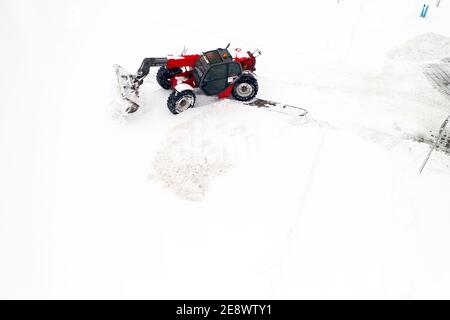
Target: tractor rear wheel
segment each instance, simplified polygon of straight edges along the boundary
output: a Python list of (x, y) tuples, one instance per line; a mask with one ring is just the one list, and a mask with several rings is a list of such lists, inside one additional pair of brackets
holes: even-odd
[(169, 89), (171, 88), (170, 79), (171, 78), (177, 74), (182, 72), (181, 68), (178, 68), (168, 69), (167, 66), (161, 66), (158, 71), (156, 77), (156, 79), (158, 83), (161, 87), (165, 89)]
[(259, 89), (258, 84), (256, 79), (250, 76), (245, 76), (245, 75), (235, 82), (232, 92), (232, 95), (236, 100), (241, 101), (249, 101), (253, 99), (256, 95)]
[(167, 105), (169, 110), (174, 114), (178, 114), (194, 106), (196, 98), (195, 93), (190, 90), (186, 90), (181, 92), (173, 91), (169, 97), (167, 101)]

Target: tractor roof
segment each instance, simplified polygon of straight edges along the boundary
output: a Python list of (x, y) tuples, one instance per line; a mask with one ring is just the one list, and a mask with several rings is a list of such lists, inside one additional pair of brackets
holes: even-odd
[(223, 49), (219, 48), (220, 49), (204, 52), (204, 57), (205, 57), (209, 64), (215, 64), (229, 61), (233, 61), (231, 55), (227, 49)]

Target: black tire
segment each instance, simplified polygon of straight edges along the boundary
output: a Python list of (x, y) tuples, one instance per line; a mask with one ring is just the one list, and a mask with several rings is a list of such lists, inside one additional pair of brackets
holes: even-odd
[[(174, 114), (178, 114), (194, 106), (195, 104), (196, 97), (194, 92), (190, 90), (186, 90), (181, 92), (173, 91), (170, 95), (167, 101), (167, 105), (169, 110)], [(183, 105), (184, 102), (188, 103), (187, 105)]]
[(249, 101), (253, 99), (256, 95), (258, 91), (259, 87), (256, 79), (253, 77), (246, 75), (245, 75), (241, 77), (241, 78), (237, 80), (234, 86), (232, 91), (232, 95), (236, 100), (241, 101)]
[(165, 66), (161, 66), (158, 71), (156, 77), (156, 79), (158, 83), (161, 87), (165, 89), (171, 89), (170, 78), (177, 74), (182, 72), (181, 68), (177, 68), (169, 69)]

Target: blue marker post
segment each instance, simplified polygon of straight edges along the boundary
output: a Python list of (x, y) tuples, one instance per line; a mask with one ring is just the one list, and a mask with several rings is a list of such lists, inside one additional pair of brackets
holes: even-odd
[(421, 12), (420, 17), (424, 18), (425, 16), (426, 5), (424, 4)]
[(429, 6), (428, 4), (425, 9), (424, 15), (423, 18), (426, 18), (428, 12)]

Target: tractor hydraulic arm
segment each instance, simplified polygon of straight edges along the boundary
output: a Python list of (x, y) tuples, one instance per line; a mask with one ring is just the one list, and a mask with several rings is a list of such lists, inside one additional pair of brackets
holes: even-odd
[(142, 61), (141, 65), (136, 73), (135, 77), (137, 82), (142, 83), (143, 79), (149, 74), (150, 67), (161, 66), (163, 66), (167, 64), (167, 58), (146, 58)]

